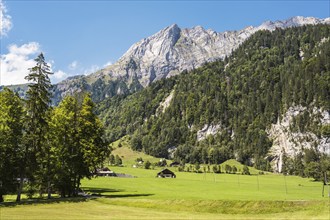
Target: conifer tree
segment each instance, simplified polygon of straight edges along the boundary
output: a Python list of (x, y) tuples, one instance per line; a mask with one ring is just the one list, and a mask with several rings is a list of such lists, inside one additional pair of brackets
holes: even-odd
[(46, 137), (46, 133), (48, 129), (47, 119), (51, 101), (51, 92), (50, 94), (51, 83), (48, 75), (52, 74), (50, 67), (45, 61), (44, 55), (41, 52), (35, 60), (36, 65), (28, 70), (31, 72), (24, 78), (30, 82), (27, 94), (26, 106), (27, 112), (27, 134), (26, 132), (27, 160), (28, 164), (27, 168), (30, 175), (30, 182), (38, 184), (41, 194), (43, 188), (47, 188), (48, 198), (50, 198), (51, 168), (51, 156), (50, 145), (49, 145)]

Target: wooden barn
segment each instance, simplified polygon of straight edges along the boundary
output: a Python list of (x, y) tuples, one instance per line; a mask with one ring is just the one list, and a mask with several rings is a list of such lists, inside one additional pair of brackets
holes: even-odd
[(112, 172), (109, 168), (105, 167), (106, 168), (97, 169), (96, 174), (98, 176), (116, 176), (116, 172), (115, 174), (113, 170)]
[(171, 170), (167, 169), (164, 169), (158, 173), (157, 172), (157, 176), (155, 177), (164, 178), (176, 178), (176, 175)]

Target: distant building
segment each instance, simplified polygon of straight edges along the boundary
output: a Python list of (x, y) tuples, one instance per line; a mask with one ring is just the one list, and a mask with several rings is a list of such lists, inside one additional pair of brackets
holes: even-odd
[(96, 171), (96, 176), (117, 176), (115, 172), (110, 170), (109, 168), (105, 167), (104, 168), (98, 169)]
[(176, 178), (176, 175), (171, 170), (167, 169), (164, 169), (158, 173), (157, 172), (157, 176), (155, 177), (164, 178)]
[(170, 167), (176, 167), (180, 165), (180, 163), (178, 162), (172, 162), (170, 165)]

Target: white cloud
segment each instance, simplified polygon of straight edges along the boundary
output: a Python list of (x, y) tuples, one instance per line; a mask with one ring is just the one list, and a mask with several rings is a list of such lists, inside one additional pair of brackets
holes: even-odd
[(68, 68), (71, 70), (76, 70), (78, 66), (78, 61), (74, 61), (70, 64), (69, 64)]
[(0, 0), (0, 36), (4, 36), (7, 35), (8, 32), (12, 27), (11, 15), (10, 17), (7, 13), (7, 11), (6, 6), (4, 4), (2, 0)]
[(0, 85), (6, 85), (19, 84), (28, 83), (24, 78), (29, 72), (29, 68), (33, 67), (35, 64), (34, 58), (37, 57), (34, 55), (40, 52), (40, 45), (36, 42), (29, 42), (31, 43), (24, 44), (20, 46), (14, 44), (9, 46), (8, 49), (9, 52), (7, 54), (1, 55), (0, 63), (1, 69), (0, 76)]
[(83, 69), (82, 73), (84, 74), (82, 75), (88, 75), (96, 72), (100, 70), (101, 70), (101, 69), (113, 64), (112, 61), (108, 61), (108, 62), (101, 66), (97, 65), (93, 65), (87, 68)]
[(109, 61), (102, 66), (105, 67), (109, 66), (113, 64), (112, 61)]
[(39, 43), (35, 42), (29, 42), (31, 43), (24, 44), (20, 46), (18, 46), (15, 44), (10, 45), (8, 48), (9, 52), (13, 54), (16, 54), (20, 56), (27, 56), (31, 54), (33, 54), (39, 52), (40, 47)]
[(101, 69), (98, 65), (93, 65), (83, 71), (84, 76), (85, 75), (88, 75), (97, 71)]
[(47, 61), (47, 63), (50, 67), (51, 68), (54, 66), (55, 62), (54, 60), (51, 60)]
[[(0, 85), (11, 85), (29, 83), (24, 78), (29, 72), (29, 68), (35, 66), (35, 62), (34, 60), (40, 51), (40, 45), (36, 42), (29, 42), (31, 43), (24, 44), (20, 46), (14, 44), (9, 46), (7, 54), (1, 55), (0, 64), (1, 68), (0, 77)], [(54, 73), (50, 77), (52, 83), (56, 83), (68, 77), (67, 73), (61, 70), (56, 70), (55, 64), (54, 60), (50, 60), (46, 62), (50, 67), (50, 71)]]
[(59, 70), (55, 72), (53, 73), (55, 74), (51, 75), (51, 79), (54, 79), (51, 81), (57, 81), (57, 82), (62, 80), (66, 78), (67, 78), (68, 74), (67, 76), (67, 73), (66, 73), (61, 70)]
[(50, 67), (50, 71), (54, 73), (53, 74), (49, 76), (52, 83), (53, 84), (58, 83), (58, 82), (63, 80), (68, 77), (68, 74), (65, 72), (61, 70), (54, 70), (56, 69), (55, 65), (55, 61), (54, 60), (51, 60), (47, 61), (47, 63)]

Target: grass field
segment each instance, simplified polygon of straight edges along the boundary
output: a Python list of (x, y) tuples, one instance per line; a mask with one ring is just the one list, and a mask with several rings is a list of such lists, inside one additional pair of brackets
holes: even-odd
[[(314, 182), (309, 179), (292, 176), (273, 175), (250, 175), (252, 176), (229, 174), (198, 173), (176, 172), (177, 178), (154, 178), (161, 169), (147, 170), (138, 168), (122, 167), (111, 167), (111, 169), (118, 173), (123, 173), (130, 174), (139, 178), (98, 178), (91, 180), (84, 180), (82, 184), (85, 189), (91, 191), (93, 188), (98, 189), (106, 188), (105, 189), (117, 190), (114, 192), (110, 191), (111, 195), (132, 194), (149, 194), (148, 199), (173, 199), (226, 200), (318, 200), (322, 200), (321, 194), (322, 186), (321, 182)], [(168, 168), (175, 172), (177, 168)], [(107, 196), (107, 191), (102, 193)]]
[[(131, 152), (124, 146), (116, 151), (124, 157), (124, 163), (128, 160), (128, 165), (124, 167), (109, 167), (116, 172), (130, 174), (137, 178), (100, 177), (90, 180), (82, 180), (82, 186), (85, 191), (94, 195), (87, 198), (59, 199), (48, 201), (44, 199), (30, 202), (26, 200), (21, 206), (11, 202), (0, 206), (0, 220), (11, 219), (321, 219), (330, 220), (330, 214), (329, 197), (321, 197), (322, 183), (314, 182), (310, 179), (291, 176), (286, 176), (271, 174), (249, 176), (233, 174), (193, 173), (177, 172), (176, 168), (168, 168), (175, 172), (177, 178), (154, 178), (160, 169), (148, 170), (137, 168), (131, 168), (137, 155), (144, 157), (141, 153)], [(239, 168), (240, 164), (232, 160), (226, 162)], [(7, 196), (7, 202), (15, 198), (12, 196)], [(259, 173), (251, 168), (251, 173)], [(154, 161), (158, 158), (149, 158)]]

